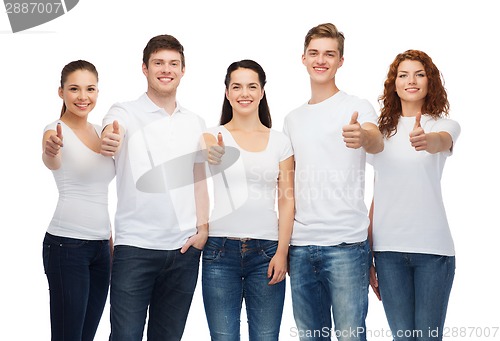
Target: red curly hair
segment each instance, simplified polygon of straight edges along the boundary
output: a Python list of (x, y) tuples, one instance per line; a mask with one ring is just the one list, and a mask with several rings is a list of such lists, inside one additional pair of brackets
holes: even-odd
[(426, 53), (416, 50), (408, 50), (398, 54), (390, 66), (384, 85), (384, 92), (378, 99), (381, 106), (381, 114), (378, 120), (379, 129), (384, 137), (389, 138), (396, 134), (398, 122), (402, 112), (401, 101), (397, 93), (395, 84), (399, 65), (405, 60), (420, 61), (424, 67), (425, 72), (428, 79), (428, 91), (422, 107), (422, 113), (437, 118), (444, 116), (448, 116), (449, 110), (449, 104), (446, 91), (444, 87), (444, 81), (440, 72), (432, 60)]

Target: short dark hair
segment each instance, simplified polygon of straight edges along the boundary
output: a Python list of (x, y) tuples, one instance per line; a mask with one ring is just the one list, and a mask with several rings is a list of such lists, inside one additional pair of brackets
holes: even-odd
[(143, 63), (148, 67), (149, 58), (152, 54), (160, 50), (173, 50), (179, 52), (181, 59), (181, 67), (184, 68), (185, 64), (184, 49), (182, 45), (176, 38), (171, 35), (163, 34), (165, 35), (159, 35), (154, 37), (150, 39), (143, 51)]

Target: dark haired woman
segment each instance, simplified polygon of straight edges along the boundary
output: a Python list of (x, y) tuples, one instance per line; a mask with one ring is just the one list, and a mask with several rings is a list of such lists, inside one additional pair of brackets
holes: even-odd
[(59, 200), (43, 241), (43, 263), (49, 286), (51, 326), (52, 340), (93, 340), (107, 300), (110, 275), (111, 226), (108, 210), (108, 187), (115, 174), (114, 160), (100, 154), (100, 127), (87, 122), (88, 115), (95, 107), (98, 95), (98, 74), (94, 64), (79, 59), (68, 64), (62, 69), (59, 95), (64, 101), (60, 119), (46, 126), (43, 137), (43, 162), (53, 173), (59, 192)]
[[(240, 340), (240, 318), (243, 300), (245, 300), (250, 339), (259, 341), (278, 340), (284, 301), (288, 249), (292, 228), (294, 210), (293, 179), (293, 154), (290, 142), (284, 134), (271, 129), (271, 118), (264, 88), (266, 81), (265, 73), (259, 64), (251, 60), (244, 60), (230, 64), (225, 79), (226, 90), (219, 127), (214, 128), (204, 137), (208, 147), (216, 145), (237, 148), (240, 153), (239, 158), (233, 165), (221, 172), (216, 167), (224, 167), (224, 154), (221, 165), (211, 165), (214, 175), (214, 207), (210, 219), (209, 237), (203, 252), (202, 275), (203, 299), (212, 340)], [(278, 215), (275, 208), (277, 198)]]

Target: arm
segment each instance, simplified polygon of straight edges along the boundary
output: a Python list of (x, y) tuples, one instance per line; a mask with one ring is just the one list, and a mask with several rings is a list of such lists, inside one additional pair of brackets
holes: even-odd
[(367, 153), (374, 154), (381, 152), (384, 148), (383, 139), (381, 132), (375, 124), (367, 122), (362, 125), (362, 131), (364, 136), (362, 140), (362, 146)]
[(61, 164), (61, 152), (60, 150), (63, 146), (63, 141), (62, 128), (60, 124), (57, 124), (56, 131), (52, 130), (48, 130), (44, 133), (43, 137), (43, 141), (42, 145), (43, 149), (42, 159), (47, 168), (51, 170), (56, 170), (60, 168)]
[(362, 147), (369, 153), (374, 154), (382, 151), (384, 147), (382, 135), (378, 128), (374, 123), (366, 122), (361, 125), (358, 121), (358, 112), (354, 112), (348, 125), (344, 126), (342, 135), (347, 147), (355, 149)]
[[(373, 291), (379, 300), (381, 300), (380, 291), (379, 291), (377, 275), (376, 274), (376, 270), (375, 266), (373, 262), (373, 251), (371, 251), (372, 255), (372, 263), (370, 269), (370, 276), (369, 281)], [(370, 250), (373, 250), (373, 233), (372, 235), (373, 227), (373, 217), (374, 201), (372, 198), (372, 200), (369, 213), (369, 219), (370, 221), (368, 229), (368, 237), (370, 248)]]
[(412, 146), (418, 151), (422, 151), (424, 150), (432, 154), (438, 153), (444, 151), (451, 151), (453, 144), (451, 135), (447, 132), (435, 132), (425, 133), (422, 127), (420, 122), (421, 118), (421, 114), (419, 112), (416, 117), (414, 128), (410, 134), (410, 142)]
[(269, 286), (280, 282), (285, 278), (287, 270), (287, 261), (289, 245), (293, 228), (294, 212), (294, 156), (290, 157), (279, 163), (278, 192), (278, 212), (279, 216), (278, 225), (278, 247), (276, 253), (269, 264), (268, 273), (268, 278), (271, 278)]
[(181, 249), (181, 253), (184, 253), (192, 246), (199, 250), (202, 250), (208, 238), (209, 201), (209, 199), (206, 178), (205, 167), (205, 163), (195, 163), (193, 168), (194, 180), (194, 189), (196, 210), (197, 222), (197, 233), (189, 238)]

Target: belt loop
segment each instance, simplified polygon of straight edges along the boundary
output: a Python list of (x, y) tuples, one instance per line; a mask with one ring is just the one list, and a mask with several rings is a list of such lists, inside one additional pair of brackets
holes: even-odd
[(221, 241), (221, 249), (225, 247), (225, 244), (228, 238), (226, 237), (221, 237), (222, 241), (221, 239), (222, 243)]

